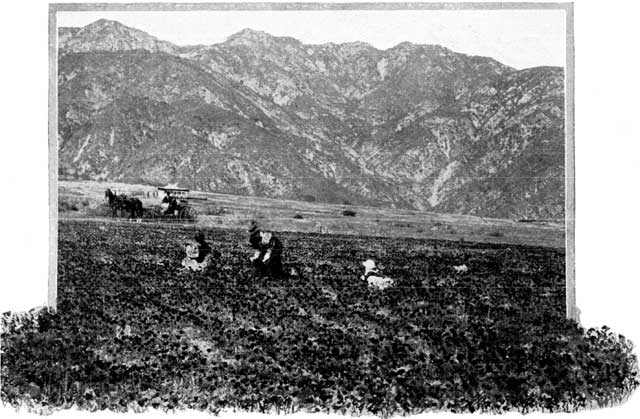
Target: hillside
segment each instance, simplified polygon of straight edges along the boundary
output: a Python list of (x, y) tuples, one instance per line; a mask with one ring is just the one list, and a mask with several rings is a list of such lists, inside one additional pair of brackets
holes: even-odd
[(199, 190), (269, 197), (361, 204), (507, 218), (564, 218), (564, 77), (562, 68), (541, 67), (517, 71), (490, 58), (462, 55), (439, 46), (404, 43), (383, 51), (364, 43), (306, 45), (294, 39), (246, 29), (229, 37), (224, 43), (207, 46), (177, 46), (112, 21), (101, 20), (82, 28), (59, 28), (59, 175), (65, 179), (103, 180), (153, 184), (176, 183)]

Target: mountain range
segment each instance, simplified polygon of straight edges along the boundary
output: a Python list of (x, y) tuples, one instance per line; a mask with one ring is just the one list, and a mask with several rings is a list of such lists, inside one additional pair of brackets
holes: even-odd
[(63, 179), (87, 179), (161, 185), (172, 183), (197, 190), (334, 203), (347, 203), (504, 218), (560, 219), (564, 217), (565, 141), (564, 110), (564, 68), (540, 67), (517, 70), (489, 58), (456, 53), (442, 46), (402, 43), (384, 51), (362, 42), (309, 45), (289, 37), (277, 37), (248, 28), (232, 35), (224, 42), (212, 45), (178, 46), (114, 21), (100, 20), (81, 28), (58, 28), (58, 132), (59, 176)]

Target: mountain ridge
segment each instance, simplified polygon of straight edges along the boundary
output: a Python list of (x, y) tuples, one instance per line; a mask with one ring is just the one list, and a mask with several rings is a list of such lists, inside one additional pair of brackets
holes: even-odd
[[(335, 202), (347, 202), (508, 218), (563, 218), (564, 212), (564, 75), (562, 68), (545, 66), (516, 70), (489, 58), (456, 53), (444, 47), (403, 43), (383, 51), (364, 43), (308, 45), (289, 37), (274, 37), (264, 32), (245, 29), (232, 35), (224, 42), (207, 46), (178, 47), (134, 29), (103, 22), (84, 31), (60, 28), (59, 99), (60, 176), (72, 178), (143, 181), (147, 183), (177, 182), (211, 191)], [(116, 103), (128, 112), (136, 118), (119, 117)], [(162, 148), (166, 162), (148, 153)]]
[[(385, 49), (378, 48), (364, 41), (349, 41), (340, 43), (328, 42), (318, 44), (312, 43), (305, 43), (292, 37), (271, 35), (267, 32), (246, 27), (230, 35), (223, 41), (212, 43), (213, 44), (180, 45), (167, 41), (160, 41), (169, 44), (178, 49), (207, 48), (227, 43), (232, 38), (243, 37), (246, 35), (253, 37), (257, 35), (263, 36), (267, 39), (284, 40), (289, 40), (304, 46), (317, 47), (330, 46), (337, 47), (344, 46), (361, 45), (378, 52), (385, 52), (396, 49), (409, 46), (438, 47), (450, 52), (455, 52), (448, 48), (437, 44), (418, 44), (408, 41), (404, 41)], [(58, 31), (66, 34), (70, 32), (74, 34), (84, 29), (91, 28), (118, 27), (130, 29), (142, 33), (156, 40), (160, 39), (143, 31), (125, 25), (117, 21), (108, 19), (100, 19), (92, 23), (83, 27), (59, 27)], [(490, 59), (499, 62), (490, 56), (473, 55), (456, 52), (454, 54), (465, 55), (472, 58)], [(66, 49), (70, 48), (62, 41), (60, 41), (60, 49)], [(94, 50), (99, 50), (96, 45), (93, 45)], [(543, 65), (539, 67), (555, 67)]]

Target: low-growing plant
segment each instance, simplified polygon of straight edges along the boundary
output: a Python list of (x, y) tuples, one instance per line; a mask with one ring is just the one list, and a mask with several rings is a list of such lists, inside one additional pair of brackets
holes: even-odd
[(58, 211), (61, 212), (75, 211), (79, 211), (86, 208), (90, 206), (89, 200), (76, 197), (69, 197), (63, 196), (58, 198)]
[(316, 197), (312, 195), (306, 194), (300, 196), (300, 200), (307, 202), (314, 202), (316, 201)]
[(229, 212), (226, 208), (222, 207), (215, 207), (207, 206), (204, 212), (206, 215), (221, 216), (227, 214), (229, 214)]
[(79, 210), (78, 206), (74, 203), (70, 202), (67, 200), (59, 200), (58, 203), (58, 211), (60, 212), (73, 211), (77, 211)]
[[(564, 317), (564, 251), (551, 248), (411, 239), (380, 238), (281, 232), (286, 272), (293, 272), (276, 280), (255, 275), (247, 256), (251, 254), (244, 230), (214, 229), (205, 233), (213, 248), (223, 254), (210, 272), (182, 272), (183, 242), (193, 237), (193, 229), (187, 226), (122, 223), (103, 225), (95, 222), (63, 221), (59, 223), (58, 310), (18, 320), (4, 319), (0, 336), (2, 402), (37, 409), (79, 408), (87, 410), (142, 411), (154, 406), (165, 410), (194, 409), (216, 412), (229, 409), (270, 413), (302, 411), (385, 416), (418, 414), (433, 410), (457, 412), (570, 411), (619, 403), (638, 387), (638, 364), (630, 342), (606, 328), (585, 329)], [(382, 258), (384, 272), (397, 279), (397, 286), (375, 293), (360, 279), (362, 259)], [(524, 274), (504, 274), (506, 258)], [(452, 267), (464, 263), (470, 268), (464, 275), (453, 274)]]

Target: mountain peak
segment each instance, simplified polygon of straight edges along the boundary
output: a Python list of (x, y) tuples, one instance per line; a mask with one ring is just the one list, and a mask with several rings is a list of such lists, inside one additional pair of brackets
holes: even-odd
[(253, 29), (249, 28), (245, 28), (238, 32), (231, 35), (227, 38), (226, 43), (233, 45), (250, 45), (257, 44), (264, 45), (276, 43), (301, 44), (301, 42), (295, 38), (275, 36), (263, 31)]
[(227, 42), (246, 41), (263, 41), (272, 40), (273, 36), (263, 31), (256, 30), (249, 28), (245, 28), (240, 31), (231, 35), (227, 38)]
[[(104, 35), (108, 33), (117, 33), (121, 35), (125, 33), (133, 33), (138, 32), (145, 33), (137, 29), (131, 28), (117, 21), (105, 19), (100, 19), (79, 29), (78, 34), (100, 34)], [(146, 34), (144, 35), (151, 36)]]
[(257, 30), (249, 28), (245, 28), (235, 34), (231, 35), (232, 36), (256, 37), (271, 37), (271, 35), (264, 31)]
[(348, 53), (349, 55), (353, 55), (361, 53), (370, 53), (373, 51), (379, 51), (374, 47), (366, 42), (358, 41), (349, 42), (338, 44), (337, 47), (338, 50), (344, 53)]
[(403, 51), (401, 50), (409, 51), (413, 50), (420, 47), (421, 46), (408, 41), (404, 41), (392, 47), (387, 49), (387, 51)]
[(122, 27), (126, 26), (117, 21), (103, 18), (85, 26), (86, 27), (110, 26), (118, 26)]
[(59, 40), (61, 49), (67, 52), (110, 51), (121, 51), (142, 49), (154, 52), (174, 53), (178, 50), (176, 46), (166, 41), (161, 41), (145, 32), (134, 28), (129, 27), (117, 21), (105, 19), (99, 19), (71, 33), (66, 31), (69, 36), (61, 37)]

